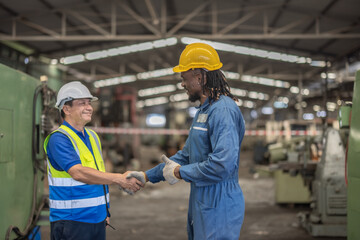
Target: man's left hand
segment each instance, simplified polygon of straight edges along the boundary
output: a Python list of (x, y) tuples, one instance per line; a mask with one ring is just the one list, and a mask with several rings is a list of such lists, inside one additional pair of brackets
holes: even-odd
[[(177, 163), (171, 160), (164, 155), (163, 154), (161, 158), (165, 165), (163, 169), (163, 175), (167, 182), (171, 185), (175, 184), (176, 183), (181, 179), (175, 176), (175, 171), (176, 167), (178, 169), (177, 172), (179, 172), (180, 165)], [(180, 174), (179, 175), (180, 177)]]

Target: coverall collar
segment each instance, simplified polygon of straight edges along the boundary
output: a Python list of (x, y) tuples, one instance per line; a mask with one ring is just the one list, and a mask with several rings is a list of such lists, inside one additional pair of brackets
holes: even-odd
[(195, 108), (202, 110), (206, 108), (210, 105), (209, 102), (209, 96), (202, 105), (200, 105), (197, 107)]

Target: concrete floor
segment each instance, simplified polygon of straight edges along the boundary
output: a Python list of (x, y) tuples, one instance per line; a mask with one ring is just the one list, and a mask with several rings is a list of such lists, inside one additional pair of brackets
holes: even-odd
[[(141, 240), (145, 239), (150, 240), (180, 240), (187, 239), (186, 229), (187, 209), (188, 204), (189, 184), (181, 182), (171, 186), (164, 182), (157, 184), (148, 183), (145, 188), (133, 196), (130, 196), (120, 191), (114, 186), (110, 186), (111, 198), (111, 224), (117, 230), (107, 229), (107, 239), (136, 240)], [(240, 173), (241, 177), (239, 181), (244, 193), (246, 204), (246, 209), (244, 223), (241, 232), (240, 240), (309, 240), (313, 239), (322, 240), (328, 239), (334, 240), (347, 238), (315, 238), (310, 236), (305, 230), (300, 227), (296, 216), (298, 212), (306, 209), (298, 207), (286, 207), (276, 205), (274, 201), (274, 182), (272, 178), (262, 178), (254, 179), (248, 170), (251, 164), (251, 160), (250, 155), (245, 153), (242, 157)], [(49, 239), (49, 229), (43, 226), (42, 231), (42, 239)]]

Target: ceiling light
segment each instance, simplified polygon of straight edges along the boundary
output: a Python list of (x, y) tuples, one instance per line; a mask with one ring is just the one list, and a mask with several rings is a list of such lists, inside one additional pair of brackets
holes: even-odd
[(85, 61), (85, 59), (84, 55), (80, 54), (78, 55), (76, 55), (62, 58), (61, 61), (63, 63), (67, 65), (68, 64), (78, 63), (81, 62)]
[(314, 111), (316, 112), (321, 110), (321, 107), (318, 105), (314, 105), (313, 108)]
[(301, 94), (303, 95), (307, 95), (305, 96), (309, 95), (310, 92), (309, 89), (301, 89)]
[(142, 89), (138, 91), (138, 96), (142, 97), (147, 96), (155, 95), (163, 93), (171, 92), (176, 91), (176, 86), (174, 85), (163, 85), (165, 86), (161, 86), (152, 88)]
[(273, 114), (274, 111), (272, 107), (263, 107), (262, 110), (261, 110), (264, 115), (269, 115)]
[(296, 94), (297, 94), (301, 91), (300, 90), (298, 87), (294, 86), (291, 86), (293, 87), (290, 87), (290, 92)]
[(172, 68), (165, 68), (167, 69), (162, 69), (151, 71), (140, 73), (136, 75), (137, 77), (137, 79), (141, 80), (164, 76), (173, 75), (174, 73)]
[(306, 120), (313, 120), (314, 118), (314, 114), (312, 113), (304, 113), (303, 115), (303, 119)]
[(185, 100), (189, 99), (188, 98), (188, 97), (187, 93), (178, 93), (180, 94), (175, 94), (170, 96), (169, 98), (171, 102), (177, 102)]
[(268, 51), (260, 49), (253, 48), (236, 45), (231, 44), (212, 41), (203, 40), (195, 38), (186, 37), (182, 37), (180, 41), (184, 44), (189, 44), (197, 42), (200, 42), (208, 44), (215, 48), (217, 50), (218, 50), (240, 54), (253, 56), (275, 60), (287, 62), (297, 63), (301, 64), (308, 63), (312, 62), (311, 58), (307, 58), (299, 56), (282, 53), (272, 51)]
[(117, 48), (112, 48), (88, 53), (66, 57), (62, 58), (64, 59), (64, 64), (71, 64), (85, 61), (85, 59), (88, 60), (92, 60), (110, 57), (131, 53), (145, 51), (155, 48), (159, 48), (163, 47), (170, 46), (177, 44), (177, 38), (173, 37), (165, 39), (162, 39), (150, 42), (145, 42), (126, 46), (122, 46)]
[(136, 77), (133, 75), (127, 75), (125, 76), (117, 77), (101, 80), (96, 81), (95, 80), (94, 85), (96, 88), (109, 86), (113, 85), (117, 85), (123, 83), (133, 82), (136, 81)]

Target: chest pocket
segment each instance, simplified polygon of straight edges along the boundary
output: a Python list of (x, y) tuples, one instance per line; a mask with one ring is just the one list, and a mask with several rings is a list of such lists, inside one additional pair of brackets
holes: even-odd
[(96, 169), (97, 169), (96, 167), (94, 158), (90, 152), (89, 152), (82, 154), (81, 159), (83, 159), (82, 164), (83, 166), (90, 167)]
[(203, 157), (207, 158), (208, 153), (211, 151), (211, 146), (208, 129), (206, 124), (197, 124), (192, 127), (192, 133), (193, 139), (192, 143), (194, 144), (197, 149), (195, 150), (203, 154)]

